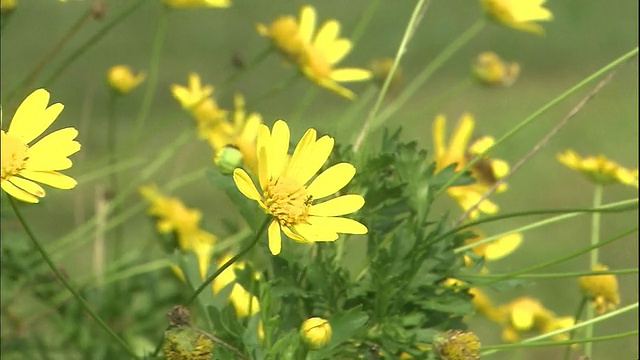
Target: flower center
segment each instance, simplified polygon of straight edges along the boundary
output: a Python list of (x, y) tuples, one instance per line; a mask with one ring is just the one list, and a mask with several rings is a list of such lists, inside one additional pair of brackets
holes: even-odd
[(303, 50), (304, 45), (299, 35), (299, 28), (295, 19), (290, 16), (283, 16), (276, 19), (270, 26), (269, 31), (274, 45), (293, 60), (297, 58)]
[(1, 162), (1, 179), (5, 180), (11, 177), (11, 176), (19, 174), (24, 167), (26, 160), (28, 160), (28, 151), (29, 147), (21, 141), (21, 140), (2, 131), (1, 140), (2, 147)]
[(322, 79), (327, 78), (330, 76), (332, 68), (330, 63), (326, 59), (324, 55), (313, 46), (308, 46), (302, 59), (303, 65), (307, 66), (311, 71), (314, 77), (318, 79)]
[(269, 212), (278, 219), (281, 226), (290, 226), (305, 222), (308, 217), (308, 213), (312, 198), (308, 194), (305, 187), (301, 185), (296, 181), (292, 179), (284, 177), (270, 182), (264, 194), (264, 202)]

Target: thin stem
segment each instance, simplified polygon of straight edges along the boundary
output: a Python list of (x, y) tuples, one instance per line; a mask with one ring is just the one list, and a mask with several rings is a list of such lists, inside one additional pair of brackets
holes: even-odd
[[(583, 297), (576, 311), (576, 313), (574, 317), (574, 325), (578, 323), (581, 317), (586, 305), (588, 302), (588, 298), (583, 296)], [(564, 356), (563, 360), (569, 360), (570, 358), (571, 350), (571, 346), (567, 346), (565, 349)], [(575, 334), (575, 330), (573, 330), (569, 332), (568, 339), (566, 340), (570, 341), (572, 340)]]
[(48, 86), (52, 83), (77, 59), (90, 48), (98, 43), (110, 30), (121, 22), (145, 2), (145, 0), (139, 0), (131, 4), (131, 6), (113, 18), (113, 20), (108, 23), (95, 34), (86, 41), (75, 51), (65, 58), (59, 67), (53, 72), (51, 76), (44, 81), (44, 86)]
[(389, 87), (392, 79), (399, 65), (401, 59), (407, 49), (407, 45), (413, 36), (428, 6), (425, 6), (426, 0), (419, 0), (416, 5), (405, 30), (404, 34), (395, 56), (394, 61), (376, 100), (373, 107), (363, 125), (354, 143), (353, 151), (357, 152), (367, 135), (373, 129), (370, 129)]
[[(598, 259), (599, 251), (597, 246), (600, 240), (600, 235), (601, 213), (592, 213), (591, 238), (590, 245), (594, 247), (590, 254), (590, 269), (593, 270), (598, 263)], [(603, 185), (597, 183), (594, 190), (593, 207), (599, 206), (602, 202), (603, 192)], [(586, 342), (584, 350), (585, 356), (592, 359), (593, 344), (590, 342)], [(595, 315), (595, 310), (593, 306), (589, 306), (587, 309), (586, 319), (592, 319)], [(593, 324), (586, 327), (585, 336), (587, 338), (592, 338), (594, 330)]]
[(313, 85), (309, 87), (304, 96), (301, 100), (299, 100), (298, 104), (291, 116), (292, 121), (301, 122), (301, 117), (311, 104), (317, 95), (319, 90), (318, 86)]
[[(620, 269), (600, 271), (584, 271), (576, 272), (554, 273), (523, 274), (511, 278), (514, 279), (549, 279), (570, 278), (574, 278), (583, 276), (600, 275), (608, 274), (617, 275), (638, 274), (638, 268), (629, 268), (627, 269)], [(504, 276), (503, 274), (469, 274), (461, 273), (454, 276), (456, 279), (465, 280), (473, 280), (492, 279)]]
[(260, 227), (251, 243), (219, 268), (202, 283), (194, 292), (189, 299), (185, 302), (185, 306), (190, 305), (204, 289), (208, 287), (217, 277), (229, 267), (239, 260), (243, 256), (247, 253), (257, 244), (266, 228), (269, 223), (269, 219), (267, 219)]
[(37, 77), (45, 66), (51, 62), (52, 60), (69, 41), (82, 27), (92, 16), (92, 12), (89, 7), (80, 17), (67, 31), (53, 46), (41, 59), (33, 69), (8, 95), (6, 101), (10, 102), (17, 93), (21, 90), (28, 87)]
[(493, 351), (528, 348), (537, 347), (546, 347), (557, 346), (570, 345), (588, 342), (600, 342), (613, 340), (636, 335), (638, 334), (638, 330), (633, 330), (627, 332), (585, 339), (562, 340), (556, 341), (537, 342), (527, 343), (505, 344), (483, 346), (482, 348), (487, 350), (487, 353), (483, 353), (485, 356), (489, 354), (489, 351)]
[(160, 16), (154, 37), (149, 68), (149, 75), (146, 85), (145, 92), (139, 111), (135, 121), (135, 127), (129, 142), (129, 147), (136, 143), (142, 134), (145, 122), (149, 114), (153, 101), (156, 90), (163, 44), (166, 37), (168, 20), (170, 9), (166, 7), (163, 7), (163, 11)]
[[(111, 91), (109, 97), (107, 109), (108, 118), (107, 119), (107, 147), (109, 162), (109, 168), (115, 168), (117, 164), (117, 143), (118, 131), (116, 113), (116, 106), (119, 95), (115, 91)], [(112, 258), (115, 260), (119, 259), (121, 252), (121, 248), (123, 236), (123, 226), (115, 226), (114, 231), (113, 241), (114, 247)], [(110, 201), (114, 194), (118, 194), (120, 192), (118, 171), (112, 171), (109, 177), (109, 185), (107, 195), (107, 201)], [(111, 212), (113, 214), (119, 213), (120, 207), (116, 204)]]
[(24, 218), (15, 201), (11, 196), (8, 196), (9, 202), (19, 220), (28, 236), (32, 241), (34, 245), (56, 277), (73, 295), (80, 304), (83, 309), (99, 324), (101, 328), (133, 358), (138, 359), (138, 355), (129, 348), (128, 344), (117, 335), (92, 309), (83, 297), (75, 290), (56, 266), (35, 236), (30, 227)]
[(360, 38), (367, 28), (371, 21), (375, 13), (381, 2), (380, 0), (374, 0), (369, 2), (369, 7), (363, 12), (361, 17), (354, 30), (350, 37), (352, 44), (357, 44)]

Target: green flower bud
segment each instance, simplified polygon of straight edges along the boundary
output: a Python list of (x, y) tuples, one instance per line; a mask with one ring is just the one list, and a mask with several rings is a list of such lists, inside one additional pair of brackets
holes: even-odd
[(234, 169), (241, 166), (243, 158), (242, 154), (237, 148), (230, 145), (227, 145), (217, 152), (214, 159), (214, 162), (222, 174), (229, 175), (233, 172)]
[(165, 338), (163, 346), (163, 352), (167, 360), (210, 360), (212, 356), (213, 342), (205, 335), (190, 327), (176, 327), (165, 331)]
[(434, 340), (434, 350), (439, 360), (475, 360), (480, 359), (479, 354), (480, 342), (478, 338), (474, 333), (460, 330), (449, 330), (444, 333), (436, 336)]
[(300, 330), (300, 335), (305, 345), (311, 349), (319, 349), (325, 346), (331, 338), (332, 330), (328, 320), (318, 317), (313, 317), (304, 321)]

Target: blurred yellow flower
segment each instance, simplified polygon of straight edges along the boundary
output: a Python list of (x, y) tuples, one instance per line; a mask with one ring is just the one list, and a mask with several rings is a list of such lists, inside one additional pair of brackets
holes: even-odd
[(479, 351), (480, 347), (480, 342), (478, 337), (473, 332), (456, 329), (454, 330), (447, 330), (446, 332), (438, 334), (434, 338), (434, 342), (433, 346), (438, 359), (445, 360), (476, 360), (480, 359)]
[(107, 82), (110, 87), (115, 91), (121, 94), (126, 94), (139, 85), (145, 79), (146, 75), (142, 72), (134, 74), (130, 67), (125, 65), (116, 65), (109, 68), (107, 72)]
[[(394, 62), (394, 58), (388, 57), (383, 58), (376, 58), (371, 61), (370, 68), (372, 72), (373, 80), (377, 85), (382, 86), (390, 72)], [(398, 90), (402, 84), (403, 81), (402, 70), (399, 66), (394, 73), (390, 82), (389, 88), (392, 92)]]
[(472, 72), (481, 83), (491, 86), (509, 86), (514, 83), (518, 76), (520, 71), (520, 66), (517, 62), (508, 63), (504, 62), (495, 52), (486, 51), (479, 54), (472, 65)]
[(318, 317), (310, 317), (301, 324), (300, 335), (305, 345), (312, 349), (319, 349), (325, 346), (331, 338), (332, 334), (332, 329), (330, 323), (326, 319)]
[(324, 136), (316, 140), (316, 131), (308, 128), (289, 159), (288, 153), (290, 134), (288, 125), (282, 120), (277, 120), (270, 131), (266, 125), (261, 125), (258, 134), (257, 143), (259, 191), (246, 171), (239, 168), (234, 170), (233, 177), (238, 189), (248, 198), (256, 201), (265, 212), (271, 215), (273, 219), (268, 229), (269, 249), (274, 256), (281, 252), (281, 230), (288, 237), (299, 242), (306, 243), (322, 241), (335, 241), (338, 237), (338, 233), (357, 234), (367, 234), (367, 228), (357, 221), (339, 216), (352, 213), (360, 209), (364, 204), (364, 199), (361, 195), (349, 194), (338, 196), (318, 204), (313, 202), (327, 197), (339, 191), (349, 183), (355, 174), (355, 167), (348, 163), (340, 163), (332, 166), (313, 178), (327, 160), (334, 146), (334, 139), (328, 136)]
[(236, 94), (234, 100), (233, 123), (226, 120), (220, 122), (217, 126), (207, 133), (207, 138), (210, 144), (216, 153), (216, 157), (227, 147), (231, 146), (239, 151), (242, 156), (242, 161), (254, 174), (258, 171), (257, 164), (256, 141), (259, 128), (262, 123), (262, 118), (260, 114), (255, 112), (247, 115), (245, 111), (245, 104), (244, 99), (241, 94)]
[(171, 85), (171, 91), (173, 96), (181, 105), (186, 110), (192, 115), (196, 122), (200, 139), (201, 138), (207, 139), (212, 131), (216, 131), (221, 122), (226, 120), (228, 111), (219, 108), (212, 96), (214, 90), (211, 85), (202, 86), (199, 75), (195, 73), (189, 73), (188, 86), (183, 86), (175, 84)]
[[(579, 286), (582, 291), (593, 303), (595, 309), (598, 314), (602, 314), (608, 310), (614, 310), (620, 302), (617, 279), (615, 275), (611, 274), (604, 274), (600, 275), (593, 275), (583, 276), (578, 279)], [(608, 270), (608, 267), (600, 264), (594, 266), (593, 271), (603, 271)]]
[(28, 145), (42, 135), (56, 119), (64, 108), (64, 104), (58, 103), (48, 106), (50, 95), (46, 89), (37, 89), (30, 94), (19, 106), (14, 115), (7, 131), (1, 130), (1, 170), (0, 185), (2, 189), (10, 195), (20, 200), (31, 203), (39, 203), (39, 197), (45, 197), (45, 191), (36, 181), (60, 189), (71, 189), (77, 184), (76, 180), (57, 171), (70, 168), (73, 164), (68, 157), (80, 150), (81, 146), (75, 139), (79, 132), (73, 126), (57, 130), (43, 137), (31, 145)]
[[(169, 197), (162, 194), (155, 185), (140, 186), (139, 193), (150, 202), (148, 213), (153, 216), (157, 217), (156, 228), (161, 233), (175, 233), (178, 245), (181, 250), (192, 251), (196, 254), (200, 275), (203, 279), (207, 272), (213, 253), (213, 246), (216, 241), (216, 237), (212, 234), (200, 228), (199, 224), (202, 217), (201, 211), (195, 209), (187, 208), (182, 201), (174, 197)], [(176, 266), (172, 266), (173, 269), (180, 278), (184, 280), (184, 275), (180, 269)]]
[(544, 34), (544, 29), (534, 21), (550, 21), (553, 17), (552, 13), (547, 9), (542, 6), (547, 0), (481, 0), (484, 9), (490, 18), (509, 27), (528, 32), (539, 34)]
[(174, 8), (187, 8), (210, 7), (220, 7), (225, 8), (230, 6), (231, 4), (230, 0), (162, 0), (163, 3), (169, 7)]
[(372, 75), (369, 70), (358, 68), (343, 68), (335, 69), (334, 66), (348, 54), (352, 46), (351, 42), (345, 38), (339, 38), (340, 25), (335, 19), (327, 20), (316, 33), (316, 11), (312, 6), (306, 5), (301, 8), (299, 22), (290, 16), (282, 16), (278, 18), (268, 27), (259, 23), (255, 26), (261, 35), (269, 37), (276, 48), (286, 56), (288, 60), (295, 63), (303, 74), (315, 83), (349, 99), (353, 99), (355, 94), (338, 83), (360, 81), (371, 79)]
[[(522, 233), (509, 233), (493, 240), (490, 242), (474, 246), (472, 250), (476, 255), (485, 257), (483, 258), (488, 261), (500, 259), (512, 253), (522, 242)], [(475, 237), (466, 240), (467, 244), (471, 244), (483, 240), (484, 236), (479, 234)]]
[[(229, 285), (233, 283), (231, 290), (229, 294), (229, 299), (236, 311), (236, 314), (239, 318), (253, 315), (260, 311), (260, 306), (257, 297), (252, 295), (239, 284), (236, 281), (235, 269), (244, 269), (246, 264), (242, 261), (238, 261), (223, 271), (219, 276), (215, 278), (212, 284), (214, 294), (216, 294)], [(231, 254), (227, 253), (215, 262), (218, 269), (219, 268), (232, 258)], [(258, 277), (259, 273), (254, 275)]]
[[(475, 122), (470, 113), (464, 113), (461, 117), (452, 134), (448, 144), (445, 143), (446, 133), (446, 119), (440, 113), (433, 122), (433, 139), (436, 167), (438, 171), (455, 162), (457, 171), (467, 164), (470, 159), (492, 146), (494, 142), (493, 138), (486, 136), (478, 139), (468, 146)], [(509, 166), (504, 160), (484, 158), (474, 164), (471, 168), (471, 176), (477, 180), (474, 184), (454, 186), (447, 189), (447, 193), (455, 199), (464, 210), (469, 209), (478, 202), (484, 193), (509, 171)], [(470, 218), (477, 218), (479, 212), (493, 214), (498, 211), (498, 207), (488, 199), (484, 199), (477, 208), (470, 213)], [(505, 191), (508, 184), (504, 183), (497, 188), (497, 192)]]
[(17, 4), (16, 0), (0, 0), (0, 13), (8, 13), (14, 10), (17, 6)]
[(638, 168), (630, 169), (624, 167), (602, 155), (581, 158), (577, 153), (572, 150), (566, 150), (556, 155), (556, 159), (569, 168), (582, 172), (587, 178), (596, 183), (604, 185), (615, 183), (619, 183), (632, 186), (638, 188)]
[[(545, 333), (574, 325), (574, 319), (571, 317), (558, 317), (551, 311), (547, 309), (537, 300), (527, 296), (523, 296), (515, 299), (508, 303), (497, 308), (497, 321), (503, 325), (502, 338), (508, 342), (515, 342), (519, 340), (521, 332), (535, 331)], [(569, 337), (565, 332), (552, 337), (557, 340), (565, 340)]]

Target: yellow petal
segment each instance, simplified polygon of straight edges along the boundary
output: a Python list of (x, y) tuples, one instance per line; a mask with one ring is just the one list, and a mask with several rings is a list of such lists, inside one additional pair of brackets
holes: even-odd
[(301, 8), (300, 14), (299, 27), (299, 31), (300, 37), (305, 44), (310, 44), (312, 39), (313, 33), (315, 31), (316, 15), (315, 9), (312, 6), (306, 5)]
[(320, 53), (325, 54), (329, 52), (330, 48), (336, 39), (339, 33), (340, 29), (340, 25), (337, 21), (332, 19), (327, 21), (322, 25), (317, 34), (313, 42), (313, 45)]
[(62, 170), (71, 167), (72, 163), (67, 157), (75, 153), (80, 150), (81, 146), (78, 142), (73, 140), (78, 134), (77, 130), (73, 128), (66, 128), (55, 131), (49, 134), (30, 147), (29, 152), (29, 159), (27, 162), (26, 167), (32, 170), (46, 171), (53, 170)]
[(12, 120), (7, 133), (17, 137), (27, 144), (44, 132), (53, 122), (58, 116), (65, 106), (60, 103), (53, 104), (47, 108), (48, 102), (50, 97), (49, 92), (44, 89), (37, 89), (28, 96), (19, 106)]
[(281, 227), (281, 229), (285, 234), (286, 236), (295, 241), (303, 243), (307, 243), (307, 242), (304, 238), (287, 227), (285, 226), (286, 227)]
[(305, 156), (306, 160), (296, 177), (296, 180), (301, 184), (306, 184), (313, 175), (315, 175), (327, 160), (334, 146), (334, 139), (328, 136), (323, 136), (316, 142), (311, 150)]
[(278, 255), (281, 251), (281, 241), (280, 226), (276, 220), (273, 220), (269, 226), (268, 231), (268, 245), (270, 252), (274, 255)]
[(325, 54), (326, 60), (332, 65), (333, 65), (339, 62), (348, 54), (352, 47), (351, 42), (347, 39), (338, 39), (330, 47)]
[(259, 129), (257, 141), (257, 150), (258, 162), (259, 170), (258, 168), (259, 183), (263, 191), (267, 188), (270, 178), (269, 179), (268, 152), (268, 145), (270, 138), (270, 133), (268, 128), (266, 125), (262, 124)]
[(310, 78), (319, 85), (338, 94), (339, 95), (351, 100), (352, 100), (357, 96), (352, 91), (342, 86), (333, 80), (329, 78), (316, 79), (312, 77)]
[(352, 213), (360, 209), (365, 203), (364, 199), (361, 195), (353, 194), (349, 194), (328, 200), (322, 203), (311, 206), (309, 210), (309, 215), (322, 216), (339, 216)]
[(284, 121), (279, 119), (274, 124), (272, 129), (270, 142), (268, 146), (268, 171), (269, 177), (273, 179), (281, 176), (283, 168), (287, 160), (287, 155), (289, 146), (290, 132), (288, 126)]
[(308, 222), (313, 225), (321, 228), (328, 229), (337, 233), (356, 234), (365, 234), (369, 231), (364, 225), (355, 220), (347, 218), (335, 217), (327, 217), (311, 216), (308, 218)]
[(35, 196), (19, 188), (7, 180), (0, 182), (1, 188), (10, 195), (22, 201), (30, 203), (38, 203), (39, 199)]
[(14, 176), (13, 176), (6, 180), (10, 182), (17, 187), (31, 194), (39, 197), (43, 197), (46, 195), (45, 191), (41, 186), (34, 182)]
[(354, 176), (356, 171), (355, 167), (348, 163), (339, 163), (329, 168), (316, 177), (308, 187), (307, 190), (314, 199), (320, 199), (335, 193), (340, 190), (349, 183)]
[(42, 183), (56, 188), (63, 189), (69, 189), (73, 188), (77, 185), (77, 181), (71, 177), (54, 171), (33, 171), (26, 169), (21, 171), (20, 175), (28, 179)]
[(474, 121), (472, 117), (469, 113), (463, 113), (453, 132), (449, 143), (448, 152), (449, 157), (455, 161), (461, 163), (466, 155), (466, 148), (474, 127)]
[(331, 71), (330, 78), (337, 82), (347, 82), (362, 81), (370, 79), (372, 76), (372, 72), (368, 70), (357, 68), (339, 68)]
[(316, 225), (310, 224), (301, 223), (294, 226), (294, 230), (304, 238), (306, 242), (329, 241), (334, 241), (338, 239), (338, 234), (332, 229)]
[(287, 171), (287, 176), (293, 178), (297, 178), (299, 171), (303, 168), (307, 160), (307, 154), (312, 151), (314, 147), (316, 142), (316, 138), (317, 134), (315, 129), (311, 128), (307, 130), (298, 143), (291, 157)]
[(485, 258), (488, 260), (494, 260), (499, 259), (509, 254), (515, 250), (519, 246), (522, 241), (522, 235), (519, 233), (511, 233), (499, 238), (492, 242), (488, 244), (485, 250)]
[(261, 196), (255, 186), (249, 175), (244, 170), (240, 168), (236, 168), (233, 172), (233, 177), (234, 181), (240, 192), (248, 198), (257, 201), (261, 199)]

